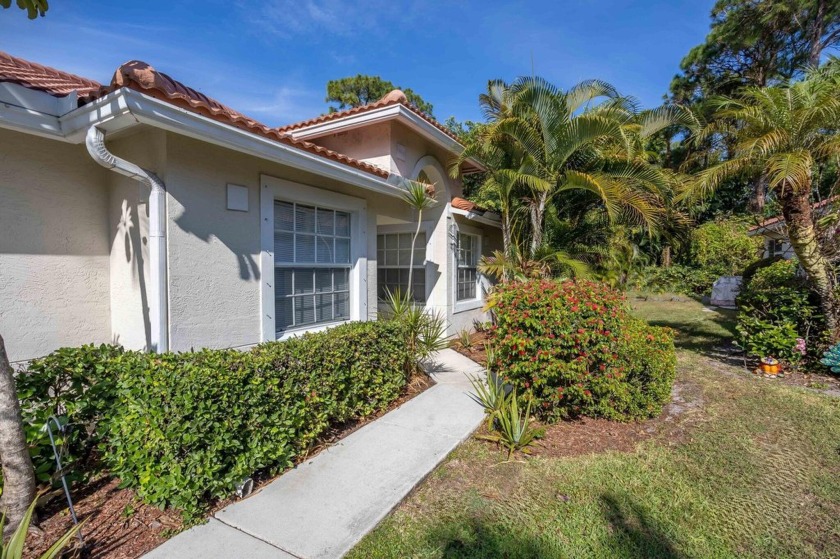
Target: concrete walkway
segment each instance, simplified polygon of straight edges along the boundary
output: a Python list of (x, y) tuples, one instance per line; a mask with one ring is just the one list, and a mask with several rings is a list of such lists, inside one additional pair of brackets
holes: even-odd
[(183, 532), (145, 556), (150, 559), (177, 558), (228, 559), (232, 557), (298, 559), (337, 558), (343, 556), (384, 518), (430, 472), (457, 446), (476, 429), (484, 417), (483, 410), (467, 394), (472, 390), (467, 375), (484, 374), (480, 366), (450, 348), (437, 353), (428, 369), (437, 384), (403, 405), (357, 431), (274, 481), (257, 493), (218, 512), (208, 523)]

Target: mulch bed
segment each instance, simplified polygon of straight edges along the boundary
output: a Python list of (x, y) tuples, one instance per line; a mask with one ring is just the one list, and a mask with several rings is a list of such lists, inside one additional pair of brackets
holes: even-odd
[[(67, 557), (122, 559), (133, 559), (151, 551), (185, 527), (180, 514), (177, 510), (163, 510), (142, 503), (131, 489), (119, 489), (119, 480), (107, 475), (102, 475), (82, 485), (75, 485), (71, 488), (75, 511), (83, 526), (84, 548), (80, 551), (77, 543), (66, 553)], [(23, 557), (38, 557), (73, 525), (63, 493), (58, 491), (39, 513), (39, 527), (30, 531)], [(376, 415), (335, 427), (329, 431), (309, 453), (299, 459), (298, 463), (308, 460), (334, 443), (420, 394), (435, 383), (426, 375), (422, 374), (412, 378), (402, 395), (386, 410)], [(255, 475), (254, 492), (277, 477)], [(234, 502), (233, 498), (214, 503), (212, 513)]]
[[(645, 421), (624, 423), (603, 419), (585, 418), (545, 425), (545, 436), (532, 446), (532, 456), (565, 457), (612, 451), (632, 452), (638, 443), (655, 437), (664, 444), (675, 445), (683, 441), (689, 428), (701, 414), (694, 414), (702, 409), (702, 396), (700, 387), (680, 381), (674, 383), (671, 401), (664, 408), (659, 417)], [(484, 350), (485, 334), (480, 332), (472, 335), (470, 347), (466, 348), (456, 342), (453, 349), (482, 365), (486, 365), (486, 355)], [(479, 434), (486, 434), (486, 425), (480, 429)]]

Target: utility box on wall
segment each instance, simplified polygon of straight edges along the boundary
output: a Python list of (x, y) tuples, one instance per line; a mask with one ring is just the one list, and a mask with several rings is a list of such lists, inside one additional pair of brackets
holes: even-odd
[(248, 198), (248, 188), (244, 186), (232, 184), (227, 184), (227, 210), (247, 212), (249, 211)]

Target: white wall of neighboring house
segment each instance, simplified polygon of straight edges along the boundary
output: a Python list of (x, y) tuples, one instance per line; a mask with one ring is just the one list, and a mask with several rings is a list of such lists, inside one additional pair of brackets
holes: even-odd
[(88, 157), (84, 147), (0, 129), (0, 243), (0, 333), (4, 338), (10, 359), (14, 362), (32, 359), (59, 347), (111, 341), (109, 282), (109, 265), (111, 246), (108, 189), (105, 171)]

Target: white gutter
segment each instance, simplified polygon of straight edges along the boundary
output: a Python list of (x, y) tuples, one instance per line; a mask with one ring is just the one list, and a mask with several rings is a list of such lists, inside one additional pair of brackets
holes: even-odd
[(88, 129), (85, 139), (87, 149), (92, 158), (100, 165), (144, 184), (150, 189), (149, 202), (149, 241), (150, 275), (151, 281), (149, 303), (151, 350), (164, 353), (169, 350), (168, 334), (167, 287), (166, 236), (166, 186), (154, 173), (147, 171), (136, 165), (111, 153), (105, 145), (105, 133), (95, 125)]
[(450, 213), (463, 216), (470, 220), (495, 227), (501, 228), (501, 221), (497, 214), (491, 212), (487, 212), (483, 214), (464, 210), (450, 206)]

